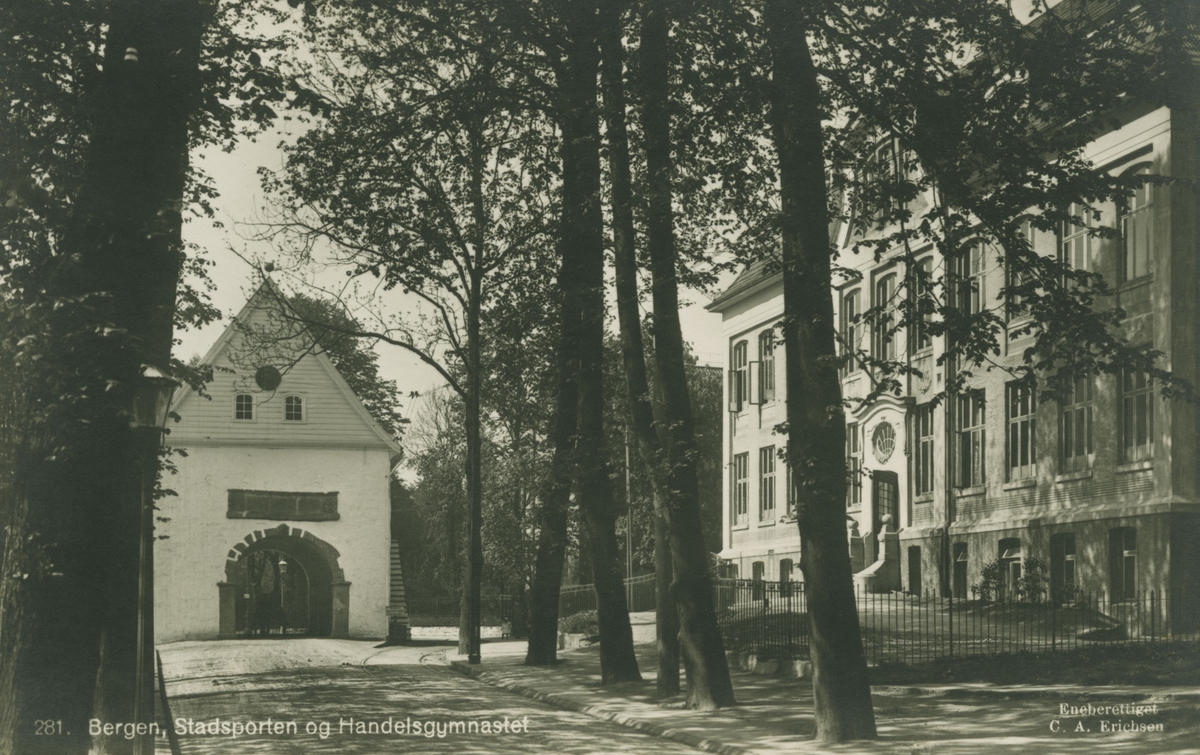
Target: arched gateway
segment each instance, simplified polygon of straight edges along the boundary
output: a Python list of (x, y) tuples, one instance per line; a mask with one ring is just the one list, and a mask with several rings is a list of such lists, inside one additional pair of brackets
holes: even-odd
[(274, 528), (254, 531), (228, 551), (225, 566), (225, 580), (219, 583), (219, 639), (268, 635), (321, 636), (343, 638), (349, 635), (349, 587), (339, 563), (340, 554), (337, 549), (306, 531), (281, 524)]

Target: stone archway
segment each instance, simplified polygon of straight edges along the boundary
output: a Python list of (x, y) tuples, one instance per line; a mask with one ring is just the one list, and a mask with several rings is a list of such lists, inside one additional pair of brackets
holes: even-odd
[(226, 579), (218, 584), (219, 596), (219, 639), (234, 639), (237, 635), (237, 612), (239, 581), (237, 575), (241, 562), (253, 553), (268, 550), (284, 554), (302, 567), (307, 576), (309, 591), (309, 618), (307, 627), (309, 636), (348, 637), (349, 618), (348, 614), (350, 583), (346, 581), (338, 560), (340, 555), (337, 549), (306, 531), (281, 524), (276, 527), (252, 532), (228, 551), (225, 567)]

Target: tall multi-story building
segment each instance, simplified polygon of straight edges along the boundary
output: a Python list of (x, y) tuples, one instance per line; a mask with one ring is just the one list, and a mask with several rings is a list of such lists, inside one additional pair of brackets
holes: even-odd
[[(931, 247), (909, 256), (896, 249), (879, 257), (850, 251), (858, 238), (847, 224), (833, 230), (842, 265), (859, 273), (836, 282), (835, 307), (842, 342), (882, 359), (907, 361), (916, 371), (902, 379), (902, 391), (846, 409), (850, 548), (858, 583), (864, 589), (970, 597), (986, 565), (999, 574), (1000, 590), (1013, 589), (1034, 558), (1044, 565), (1052, 599), (1067, 600), (1082, 591), (1118, 602), (1153, 593), (1168, 600), (1175, 625), (1194, 623), (1200, 598), (1200, 467), (1195, 460), (1200, 431), (1194, 406), (1162, 399), (1145, 373), (1082, 375), (1061, 401), (1041, 402), (1003, 369), (976, 370), (962, 392), (933, 401), (953, 379), (953, 361), (939, 361), (947, 345), (918, 324), (889, 334), (886, 314), (874, 317), (876, 328), (859, 317), (872, 308), (898, 307), (915, 263), (937, 281), (948, 264)], [(1029, 231), (1034, 250), (1103, 275), (1115, 292), (1106, 302), (1126, 311), (1123, 328), (1130, 342), (1150, 345), (1164, 355), (1157, 365), (1195, 383), (1200, 371), (1200, 215), (1196, 188), (1200, 128), (1193, 116), (1151, 102), (1122, 113), (1121, 125), (1091, 142), (1086, 153), (1098, 170), (1117, 174), (1143, 172), (1184, 179), (1169, 185), (1146, 184), (1125, 202), (1103, 205), (1101, 222), (1119, 230), (1119, 238), (1101, 238), (1071, 227), (1057, 234)], [(777, 324), (783, 311), (781, 274), (756, 262), (708, 306), (723, 317), (729, 361), (724, 447), (726, 499), (722, 557), (739, 578), (799, 579), (799, 531), (790, 516), (788, 474), (775, 451), (787, 441), (772, 428), (785, 419), (784, 355)], [(985, 245), (955, 261), (958, 307), (975, 313), (986, 307), (1005, 318), (1003, 255)], [(1019, 336), (1022, 319), (1010, 320), (997, 367), (1018, 366), (1033, 336)], [(850, 359), (841, 378), (844, 397), (866, 397), (874, 376)]]

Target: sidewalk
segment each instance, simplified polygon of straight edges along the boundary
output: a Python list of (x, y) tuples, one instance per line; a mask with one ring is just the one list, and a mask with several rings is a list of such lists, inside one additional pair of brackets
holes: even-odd
[[(967, 684), (875, 687), (873, 695), (879, 739), (874, 742), (819, 747), (811, 741), (814, 732), (811, 681), (733, 672), (737, 707), (708, 713), (684, 709), (681, 696), (660, 704), (654, 693), (654, 645), (645, 643), (636, 647), (644, 681), (599, 687), (598, 647), (561, 652), (558, 667), (523, 667), (524, 641), (484, 644), (484, 663), (470, 667), (461, 656), (447, 657), (454, 669), (483, 681), (559, 707), (575, 710), (722, 755), (753, 753), (853, 753), (921, 755), (928, 753), (1022, 753), (1154, 753), (1200, 754), (1200, 689), (1189, 687), (1107, 687)], [(1146, 705), (1140, 710), (1118, 708), (1099, 713), (1097, 706)]]

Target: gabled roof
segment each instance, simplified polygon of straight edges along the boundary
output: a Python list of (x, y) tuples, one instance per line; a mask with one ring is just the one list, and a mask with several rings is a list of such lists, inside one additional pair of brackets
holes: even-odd
[[(312, 360), (337, 394), (343, 399), (370, 439), (377, 445), (388, 448), (394, 464), (403, 454), (403, 448), (375, 420), (324, 352), (319, 349), (314, 349), (301, 359)], [(208, 365), (217, 365), (223, 358), (228, 359), (228, 353), (238, 333), (238, 323), (248, 323), (256, 312), (269, 312), (271, 299), (283, 295), (270, 279), (266, 279), (254, 293), (204, 356), (202, 362)], [(191, 390), (180, 393), (173, 403), (172, 410), (186, 419), (187, 407), (197, 401), (203, 401)]]
[(705, 307), (708, 311), (721, 312), (733, 304), (751, 295), (774, 285), (782, 279), (782, 274), (779, 261), (775, 253), (751, 261), (729, 287)]

